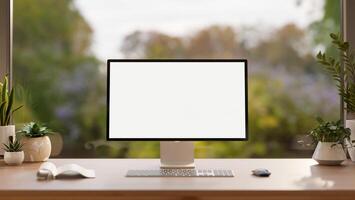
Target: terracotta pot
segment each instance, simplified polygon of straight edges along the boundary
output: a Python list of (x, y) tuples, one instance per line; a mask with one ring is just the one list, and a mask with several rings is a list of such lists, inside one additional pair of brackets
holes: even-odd
[(318, 142), (317, 146), (315, 150), (312, 158), (322, 165), (340, 165), (345, 159), (346, 161), (346, 155), (342, 145), (338, 144), (336, 144), (333, 142)]
[(15, 139), (15, 126), (13, 125), (10, 125), (6, 126), (0, 126), (0, 155), (4, 155), (5, 151), (3, 149), (3, 143), (8, 144), (9, 138), (9, 136), (13, 136)]
[(25, 159), (24, 157), (25, 162), (38, 162), (47, 161), (51, 153), (51, 144), (50, 140), (48, 136), (45, 136), (41, 137), (37, 137), (33, 138), (25, 137), (22, 138), (23, 148), (25, 156)]
[(20, 152), (5, 152), (4, 155), (4, 162), (9, 165), (18, 165), (22, 164), (22, 163), (24, 160), (24, 152), (22, 151)]

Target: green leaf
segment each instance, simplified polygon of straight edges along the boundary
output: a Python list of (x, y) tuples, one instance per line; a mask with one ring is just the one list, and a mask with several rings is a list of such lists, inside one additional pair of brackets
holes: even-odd
[(317, 59), (321, 60), (322, 58), (322, 53), (323, 52), (319, 51), (316, 57), (317, 57)]
[(7, 86), (8, 82), (7, 84), (8, 81), (6, 76), (5, 75), (4, 83), (3, 84), (1, 98), (2, 96), (1, 102), (7, 102), (6, 97), (7, 90)]
[(12, 110), (12, 114), (23, 107), (23, 105), (22, 105), (20, 106), (19, 106), (16, 108)]
[(318, 117), (316, 118), (317, 122), (321, 123), (320, 124), (324, 122), (324, 121), (321, 117)]
[(11, 116), (11, 112), (13, 103), (13, 99), (14, 93), (12, 89), (10, 92), (9, 100), (5, 115), (5, 121), (6, 125), (9, 125), (10, 124)]
[(2, 102), (0, 106), (0, 122), (1, 126), (4, 126), (5, 125), (5, 121), (4, 117), (5, 109), (6, 102)]
[(338, 38), (338, 35), (334, 33), (330, 33), (330, 37), (335, 40), (339, 39)]

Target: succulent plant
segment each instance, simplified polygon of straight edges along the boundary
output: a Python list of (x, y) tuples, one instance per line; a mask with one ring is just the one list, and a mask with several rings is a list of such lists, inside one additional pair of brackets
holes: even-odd
[(20, 109), (22, 106), (16, 107), (18, 108), (13, 109), (14, 97), (14, 89), (8, 90), (8, 79), (6, 75), (3, 83), (0, 83), (0, 124), (1, 126), (5, 126), (10, 125), (11, 121), (11, 117), (13, 113)]
[(45, 126), (39, 123), (34, 122), (30, 122), (30, 123), (24, 125), (22, 129), (17, 132), (18, 133), (23, 134), (24, 136), (33, 138), (37, 137), (41, 137), (46, 136), (53, 133), (52, 131)]
[(9, 142), (8, 144), (4, 144), (3, 143), (4, 147), (3, 149), (7, 152), (21, 152), (22, 150), (23, 144), (12, 136), (9, 136)]

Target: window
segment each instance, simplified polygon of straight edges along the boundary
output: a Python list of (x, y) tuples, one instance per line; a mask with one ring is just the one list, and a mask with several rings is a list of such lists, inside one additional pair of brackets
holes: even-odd
[(246, 142), (197, 142), (197, 157), (302, 157), (311, 155), (311, 151), (299, 146), (296, 141), (315, 125), (315, 117), (320, 116), (330, 120), (339, 118), (339, 97), (332, 81), (315, 62), (314, 56), (319, 49), (328, 50), (328, 32), (340, 32), (340, 2), (332, 0), (271, 0), (227, 1), (199, 0), (195, 1), (167, 0), (140, 1), (136, 0), (104, 0), (72, 0), (59, 1), (53, 0), (14, 0), (13, 35), (13, 74), (17, 92), (17, 104), (22, 104), (26, 107), (14, 117), (19, 124), (33, 120), (44, 122), (60, 134), (53, 136), (56, 151), (60, 157), (157, 157), (159, 153), (159, 142), (106, 142), (106, 67), (105, 63), (107, 58), (247, 58), (249, 62), (249, 120), (250, 140)]

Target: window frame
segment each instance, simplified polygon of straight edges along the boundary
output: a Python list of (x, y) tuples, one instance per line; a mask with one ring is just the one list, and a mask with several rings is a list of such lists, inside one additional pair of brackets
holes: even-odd
[[(354, 27), (355, 19), (355, 12), (351, 12), (355, 10), (355, 1), (349, 0), (341, 0), (341, 29), (344, 40), (349, 42), (351, 46), (355, 47), (355, 25)], [(340, 107), (341, 111), (341, 119), (344, 121), (348, 119), (352, 119), (354, 118), (354, 114), (346, 112), (344, 102), (342, 98), (341, 99), (341, 103)]]
[(12, 83), (12, 46), (13, 36), (12, 32), (13, 18), (13, 9), (12, 11), (13, 5), (13, 0), (1, 0), (0, 3), (0, 75), (1, 79), (6, 75), (8, 75), (9, 81), (9, 87), (11, 87)]

